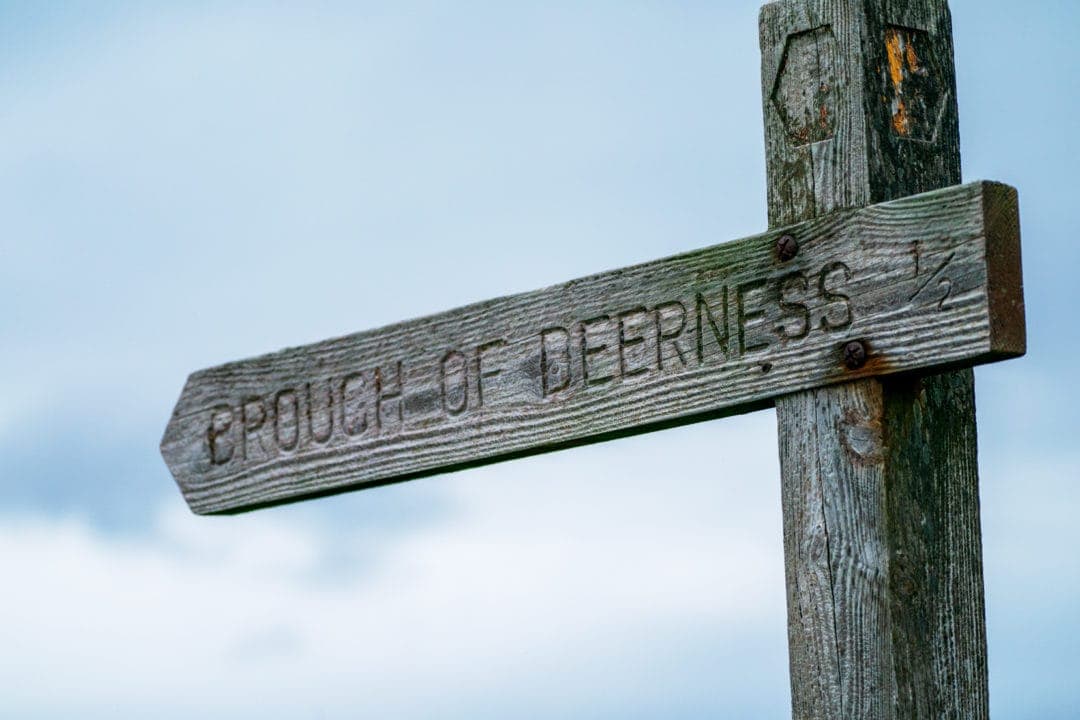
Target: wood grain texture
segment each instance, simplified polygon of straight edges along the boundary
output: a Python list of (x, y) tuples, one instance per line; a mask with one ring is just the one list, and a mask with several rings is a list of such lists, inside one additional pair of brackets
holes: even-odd
[(909, 376), (885, 382), (872, 379), (780, 399), (777, 404), (782, 424), (781, 445), (794, 718), (986, 718), (988, 713), (984, 614), (977, 484), (968, 480), (977, 474), (973, 423), (928, 423), (927, 418), (966, 412), (975, 405), (968, 373), (950, 373), (923, 378)]
[[(1018, 254), (1008, 221), (986, 222), (1016, 212), (1015, 191), (1001, 184), (977, 183), (822, 218), (742, 240), (521, 295), (497, 299), (426, 318), (196, 372), (189, 379), (162, 440), (162, 453), (192, 508), (201, 513), (230, 511), (411, 477), (516, 454), (532, 452), (768, 405), (776, 395), (861, 377), (994, 360), (1024, 351), (993, 330), (1023, 321), (1018, 297), (988, 287), (989, 278), (1011, 278), (1014, 272), (987, 267), (988, 257), (1011, 262)], [(871, 353), (867, 366), (853, 371), (843, 365), (841, 348), (852, 339), (864, 340)], [(782, 262), (775, 247), (781, 234), (794, 237), (802, 247), (795, 258)], [(994, 308), (1009, 316), (991, 318)]]
[[(782, 474), (793, 715), (797, 720), (844, 718), (987, 718), (988, 710), (973, 373), (962, 371), (877, 379), (792, 394), (776, 400)], [(960, 154), (950, 15), (945, 0), (785, 0), (764, 6), (761, 15), (762, 74), (771, 227), (960, 183)], [(1002, 302), (992, 301), (998, 311), (1013, 302), (1010, 329), (994, 329), (999, 341), (1021, 351), (1024, 344), (1019, 256), (1003, 262), (1008, 275), (996, 279), (1018, 291)], [(925, 286), (948, 287), (938, 275)]]

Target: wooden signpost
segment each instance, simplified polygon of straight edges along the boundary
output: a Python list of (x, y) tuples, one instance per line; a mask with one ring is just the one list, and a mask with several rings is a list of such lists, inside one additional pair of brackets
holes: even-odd
[(162, 454), (194, 512), (232, 512), (363, 487), (775, 405), (779, 424), (793, 705), (795, 718), (985, 718), (988, 714), (972, 365), (1021, 355), (1026, 351), (1016, 191), (996, 183), (961, 185), (951, 26), (946, 0), (780, 0), (761, 9), (761, 45), (770, 231), (761, 235), (540, 290), (197, 372), (190, 377), (162, 440)]
[[(191, 376), (164, 438), (163, 453), (192, 507), (199, 512), (222, 512), (433, 472), (456, 466), (689, 420), (705, 414), (755, 408), (797, 391), (861, 377), (997, 359), (1023, 352), (1022, 315), (1015, 294), (1019, 269), (1015, 191), (1001, 184), (972, 184), (827, 216), (762, 235), (529, 293), (485, 302), (438, 315), (198, 372)], [(861, 343), (862, 358), (844, 357), (851, 343)]]

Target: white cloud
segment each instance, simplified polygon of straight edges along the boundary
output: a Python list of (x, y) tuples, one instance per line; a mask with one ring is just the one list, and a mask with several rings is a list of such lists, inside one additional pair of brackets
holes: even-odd
[[(8, 516), (0, 524), (0, 565), (8, 578), (0, 598), (0, 694), (19, 717), (62, 717), (78, 708), (79, 717), (133, 717), (152, 710), (157, 717), (431, 717), (493, 717), (556, 716), (571, 708), (617, 717), (623, 701), (661, 708), (696, 697), (695, 713), (738, 707), (755, 717), (783, 717), (787, 711), (783, 588), (778, 484), (760, 481), (776, 476), (772, 413), (763, 413), (451, 475), (372, 492), (448, 492), (456, 512), (406, 533), (372, 534), (363, 525), (320, 527), (311, 507), (224, 518), (196, 518), (176, 501), (162, 509), (149, 536), (103, 535), (72, 520)], [(1039, 700), (1051, 718), (1061, 707), (1035, 693), (1063, 699), (1073, 664), (1058, 619), (1080, 600), (1080, 580), (1063, 541), (1075, 544), (1076, 495), (1070, 488), (1080, 473), (1080, 458), (1064, 455), (1049, 462), (996, 467), (983, 473), (991, 654), (996, 708), (1010, 715)], [(323, 563), (342, 554), (369, 559), (359, 571), (324, 582)], [(1062, 500), (1049, 515), (1038, 496), (1049, 492)], [(1051, 594), (1040, 583), (1048, 575), (1059, 579)], [(1048, 652), (1059, 658), (1054, 669), (1039, 662)]]
[[(596, 708), (598, 715), (625, 707), (618, 695), (628, 683), (640, 687), (624, 702), (683, 702), (697, 693), (710, 708), (750, 701), (761, 687), (775, 691), (754, 702), (758, 708), (786, 710), (782, 567), (777, 489), (752, 480), (776, 466), (771, 413), (727, 421), (722, 436), (714, 423), (673, 431), (664, 441), (619, 442), (458, 474), (436, 481), (453, 495), (460, 512), (428, 528), (381, 539), (376, 562), (346, 582), (318, 582), (319, 567), (331, 553), (372, 541), (363, 528), (320, 530), (307, 515), (285, 511), (228, 518), (195, 518), (176, 502), (163, 509), (148, 537), (126, 539), (103, 535), (73, 521), (9, 517), (0, 524), (0, 564), (10, 581), (0, 599), (0, 693), (9, 709), (58, 716), (77, 706), (81, 717), (134, 715), (142, 708), (171, 708), (176, 717), (293, 717), (317, 706), (329, 717), (430, 717), (437, 701), (441, 717), (483, 717), (490, 708), (547, 702), (551, 713), (569, 707)], [(372, 555), (370, 547), (352, 547), (358, 555)]]

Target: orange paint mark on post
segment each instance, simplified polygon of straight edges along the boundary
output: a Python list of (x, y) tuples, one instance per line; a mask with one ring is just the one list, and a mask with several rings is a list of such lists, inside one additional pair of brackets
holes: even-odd
[(897, 98), (896, 107), (892, 120), (894, 128), (899, 135), (904, 136), (908, 135), (910, 124), (910, 117), (907, 112), (903, 99)]
[(898, 135), (906, 137), (910, 131), (910, 119), (903, 97), (903, 86), (905, 74), (905, 60), (909, 70), (914, 70), (918, 64), (918, 59), (910, 42), (905, 42), (905, 37), (899, 29), (889, 28), (886, 33), (886, 45), (890, 76), (894, 89), (893, 115), (892, 122), (894, 128)]
[(886, 40), (887, 54), (891, 79), (895, 89), (899, 94), (903, 81), (903, 72), (904, 58), (903, 39), (899, 31), (894, 28), (888, 28), (886, 35)]
[(919, 64), (919, 60), (913, 42), (908, 42), (906, 46), (906, 58), (909, 71), (913, 73), (918, 73), (920, 69)]

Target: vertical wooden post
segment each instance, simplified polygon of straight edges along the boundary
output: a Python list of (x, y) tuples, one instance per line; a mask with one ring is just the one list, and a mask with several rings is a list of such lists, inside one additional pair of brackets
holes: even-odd
[[(978, 494), (973, 373), (967, 370), (931, 376), (865, 381), (795, 394), (777, 400), (781, 463), (793, 716), (798, 720), (836, 718), (988, 718), (986, 651)], [(770, 225), (774, 227), (844, 209), (960, 183), (958, 122), (950, 15), (945, 0), (779, 0), (761, 9), (761, 38)], [(860, 339), (873, 348), (873, 339), (840, 335), (837, 343)]]

